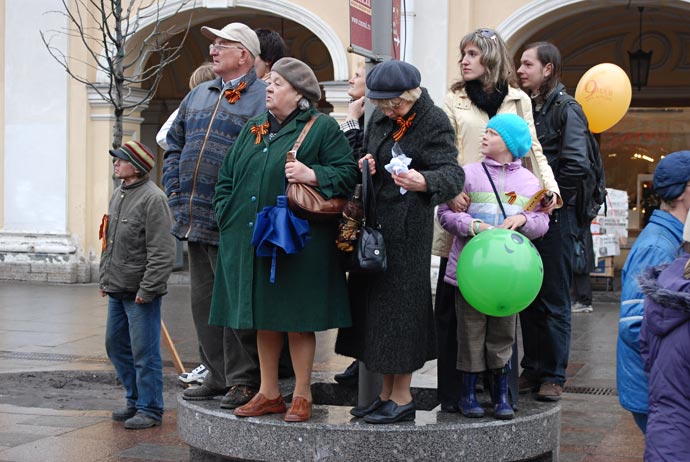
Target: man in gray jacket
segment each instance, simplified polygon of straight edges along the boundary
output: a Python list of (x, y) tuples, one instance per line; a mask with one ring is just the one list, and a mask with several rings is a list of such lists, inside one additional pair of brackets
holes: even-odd
[(154, 157), (144, 145), (136, 141), (130, 141), (109, 152), (114, 158), (114, 175), (123, 182), (114, 192), (107, 213), (103, 218), (99, 235), (102, 240), (102, 252), (100, 266), (100, 295), (109, 297), (105, 344), (107, 353), (126, 391), (126, 408), (112, 412), (112, 420), (124, 421), (126, 429), (141, 429), (161, 425), (163, 410), (163, 379), (160, 349), (161, 329), (161, 298), (167, 291), (167, 281), (173, 268), (175, 253), (175, 241), (170, 233), (171, 219), (166, 196), (147, 176), (154, 164)]

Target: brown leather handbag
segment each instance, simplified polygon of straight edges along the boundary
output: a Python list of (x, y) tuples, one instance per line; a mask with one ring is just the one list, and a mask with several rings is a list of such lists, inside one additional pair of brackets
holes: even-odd
[[(340, 218), (344, 207), (347, 202), (345, 198), (336, 198), (326, 199), (313, 187), (306, 184), (298, 183), (288, 183), (286, 189), (286, 193), (288, 200), (288, 205), (295, 215), (301, 218), (309, 220), (320, 221), (336, 220)], [(316, 119), (320, 114), (312, 117), (306, 124), (292, 148), (287, 154), (286, 159), (286, 163), (295, 161), (299, 147)]]

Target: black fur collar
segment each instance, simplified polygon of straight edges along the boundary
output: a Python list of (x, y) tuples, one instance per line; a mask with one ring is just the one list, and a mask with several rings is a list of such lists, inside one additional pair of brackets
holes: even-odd
[(495, 92), (488, 93), (484, 90), (481, 82), (477, 80), (473, 80), (465, 82), (465, 90), (472, 103), (481, 110), (487, 113), (489, 117), (493, 117), (497, 112), (508, 92), (508, 87), (506, 83), (498, 84)]

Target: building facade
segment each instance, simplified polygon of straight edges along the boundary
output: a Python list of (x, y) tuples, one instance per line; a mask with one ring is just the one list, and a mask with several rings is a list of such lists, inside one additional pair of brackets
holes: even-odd
[[(96, 263), (100, 252), (98, 229), (113, 189), (111, 160), (107, 154), (112, 140), (113, 118), (111, 107), (93, 90), (69, 77), (48, 53), (39, 32), (66, 29), (66, 17), (52, 12), (63, 8), (58, 0), (0, 0), (0, 150), (0, 278), (65, 282), (85, 282), (97, 279)], [(438, 105), (452, 82), (458, 78), (459, 41), (465, 33), (480, 27), (494, 28), (508, 44), (514, 57), (518, 60), (526, 43), (547, 39), (561, 48), (564, 60), (563, 81), (572, 94), (584, 71), (601, 62), (613, 62), (628, 71), (628, 52), (640, 48), (653, 51), (648, 84), (633, 91), (632, 106), (622, 121), (599, 136), (610, 187), (628, 191), (631, 236), (643, 225), (652, 205), (643, 193), (658, 160), (668, 152), (690, 148), (690, 33), (686, 27), (690, 17), (690, 0), (629, 1), (625, 0), (424, 0), (402, 0), (400, 58), (417, 65), (422, 74), (422, 82)], [(194, 68), (208, 58), (208, 40), (199, 33), (202, 25), (220, 28), (229, 22), (241, 21), (253, 28), (266, 27), (282, 34), (293, 56), (308, 62), (324, 86), (323, 111), (342, 119), (348, 102), (347, 80), (362, 58), (349, 53), (349, 0), (198, 0), (191, 2), (168, 0), (159, 17), (179, 38), (190, 23), (182, 55), (166, 72), (153, 100), (125, 116), (125, 139), (137, 139), (154, 148), (156, 131), (188, 91), (187, 79)], [(77, 36), (57, 35), (54, 45), (65, 51), (73, 71), (95, 83), (103, 81)], [(159, 178), (163, 154), (160, 150), (155, 178)], [(645, 6), (641, 36), (639, 6)], [(144, 35), (149, 19), (142, 21)], [(137, 36), (130, 43), (136, 48)]]

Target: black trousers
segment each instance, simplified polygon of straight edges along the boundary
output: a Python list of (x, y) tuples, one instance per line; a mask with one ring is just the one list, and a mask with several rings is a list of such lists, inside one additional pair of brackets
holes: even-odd
[(532, 380), (542, 383), (549, 382), (561, 385), (565, 384), (570, 347), (572, 326), (571, 321), (571, 312), (570, 291), (572, 279), (572, 263), (574, 248), (574, 228), (576, 222), (574, 207), (564, 207), (554, 211), (551, 217), (549, 229), (543, 238), (533, 242), (541, 255), (544, 271), (544, 278), (539, 294), (532, 304), (520, 313), (524, 355), (521, 362), (525, 375)]
[(461, 381), (461, 374), (456, 368), (458, 346), (457, 341), (457, 320), (455, 308), (455, 292), (459, 289), (443, 281), (448, 261), (446, 257), (441, 259), (436, 290), (434, 313), (437, 333), (438, 347), (437, 374), (437, 398), (441, 404), (452, 405), (456, 406), (460, 399)]

